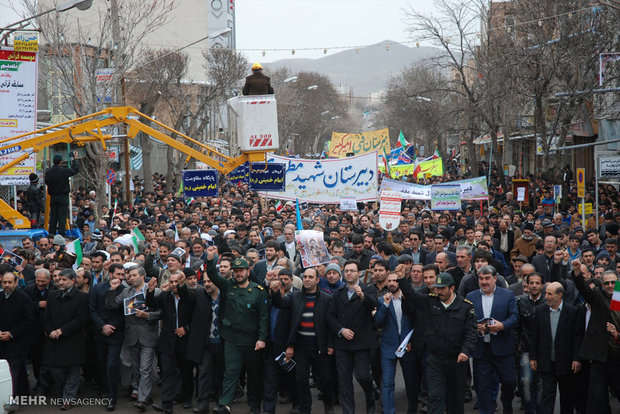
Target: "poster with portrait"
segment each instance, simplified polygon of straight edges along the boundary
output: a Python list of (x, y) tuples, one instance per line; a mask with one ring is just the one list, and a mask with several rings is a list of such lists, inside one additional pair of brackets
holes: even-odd
[(298, 230), (295, 237), (299, 248), (303, 267), (312, 267), (321, 264), (327, 264), (330, 260), (329, 252), (324, 240), (323, 233), (319, 231), (309, 230)]
[(145, 295), (141, 292), (133, 296), (124, 299), (124, 316), (132, 315), (136, 314), (138, 310), (146, 310)]

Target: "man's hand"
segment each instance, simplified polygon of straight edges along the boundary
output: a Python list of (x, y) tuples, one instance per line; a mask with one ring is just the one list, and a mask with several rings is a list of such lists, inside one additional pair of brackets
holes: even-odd
[(153, 277), (149, 280), (148, 285), (148, 290), (149, 292), (153, 292), (157, 285), (157, 278), (155, 277)]
[(110, 290), (116, 290), (121, 284), (121, 280), (119, 279), (110, 279)]
[(582, 365), (580, 361), (573, 361), (571, 366), (571, 370), (576, 374), (580, 371)]
[(186, 335), (186, 332), (184, 327), (180, 327), (176, 329), (175, 330), (175, 335), (179, 336), (177, 337), (182, 337)]
[(388, 292), (384, 294), (383, 299), (385, 305), (388, 306), (389, 306), (390, 303), (392, 298), (392, 293), (390, 292)]
[(4, 331), (0, 332), (0, 341), (9, 341), (11, 338), (11, 336), (9, 332), (7, 331)]
[(47, 302), (46, 300), (41, 300), (43, 301), (39, 301), (39, 307), (42, 308), (46, 308)]
[(108, 336), (112, 335), (115, 331), (116, 328), (112, 325), (108, 324), (104, 324), (106, 325), (103, 325), (101, 332), (103, 335)]
[(143, 310), (137, 310), (135, 314), (136, 317), (142, 318), (144, 319), (148, 319), (148, 312), (147, 312)]
[(165, 281), (167, 282), (162, 283), (160, 287), (161, 290), (164, 291), (169, 291), (170, 289), (170, 285), (169, 281)]
[(261, 350), (265, 348), (266, 346), (265, 342), (263, 341), (258, 340), (256, 343), (255, 347), (255, 351)]
[(577, 276), (581, 274), (581, 263), (579, 259), (575, 259), (571, 264), (575, 276)]
[(358, 285), (356, 285), (353, 290), (358, 297), (363, 300), (364, 296), (364, 294), (360, 286)]
[(553, 258), (555, 264), (561, 264), (564, 258), (564, 252), (560, 250), (556, 250), (554, 253)]
[(485, 329), (487, 325), (485, 324), (477, 324), (477, 330), (480, 335), (482, 335), (486, 334)]
[(334, 351), (335, 352), (333, 348), (328, 348), (327, 350), (327, 354), (330, 355), (334, 355)]
[(404, 278), (406, 275), (406, 269), (405, 265), (401, 263), (402, 264), (398, 264), (394, 271), (398, 274), (397, 278), (400, 279)]
[(207, 260), (213, 260), (217, 251), (216, 247), (214, 246), (210, 246), (206, 248), (207, 254)]
[(489, 325), (489, 329), (491, 333), (497, 333), (504, 330), (504, 326), (501, 322), (494, 319), (493, 318), (494, 323), (491, 325)]
[(606, 323), (606, 328), (609, 333), (611, 334), (614, 339), (617, 339), (619, 334), (618, 335), (618, 331), (615, 326), (615, 325), (609, 322)]
[(347, 340), (352, 340), (354, 336), (354, 331), (351, 330), (347, 328), (343, 328), (341, 332), (341, 336)]
[(292, 359), (294, 355), (294, 347), (290, 346), (288, 347), (287, 347), (285, 352), (286, 356), (286, 361), (288, 361)]
[(537, 371), (537, 361), (535, 360), (530, 360), (530, 366), (532, 371)]
[(277, 279), (277, 275), (276, 271), (272, 270), (268, 270), (266, 274), (265, 279), (270, 284)]
[(276, 279), (271, 281), (270, 280), (269, 285), (270, 291), (273, 293), (275, 293), (280, 289), (281, 283), (278, 279)]
[(49, 337), (52, 339), (58, 339), (62, 334), (62, 333), (61, 329), (57, 329), (53, 331), (49, 334)]
[(457, 358), (457, 363), (467, 362), (469, 358), (466, 354), (462, 353), (460, 353)]

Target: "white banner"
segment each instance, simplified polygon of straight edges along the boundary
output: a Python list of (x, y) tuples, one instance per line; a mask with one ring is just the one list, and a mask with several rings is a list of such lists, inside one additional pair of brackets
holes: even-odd
[(339, 159), (295, 159), (274, 155), (268, 156), (268, 163), (284, 163), (286, 167), (286, 188), (284, 193), (278, 192), (260, 192), (263, 196), (280, 199), (306, 201), (316, 203), (339, 204), (343, 197), (354, 198), (357, 202), (376, 201), (378, 197), (377, 162), (377, 153), (373, 153)]
[[(383, 179), (380, 190), (380, 192), (387, 191), (395, 191), (399, 193), (403, 199), (422, 200), (431, 200), (431, 186), (417, 184), (391, 179)], [(445, 184), (456, 184), (460, 185), (460, 196), (461, 200), (486, 200), (488, 197), (488, 188), (485, 176), (462, 180), (447, 182)]]
[[(36, 129), (37, 111), (36, 97), (37, 91), (37, 53), (8, 50), (0, 50), (0, 140), (2, 140), (34, 131)], [(0, 175), (0, 185), (29, 184), (28, 175), (36, 171), (36, 155), (32, 154), (24, 161), (10, 168)], [(15, 160), (24, 154), (17, 141), (13, 146), (2, 151), (0, 155), (0, 166)], [(5, 146), (10, 143), (0, 144), (0, 146)], [(32, 138), (28, 137), (21, 140)]]
[(461, 190), (459, 184), (454, 184), (450, 185), (431, 185), (431, 210), (461, 210), (461, 203), (460, 194)]
[(402, 199), (399, 193), (391, 191), (385, 191), (381, 193), (381, 198), (379, 216), (379, 223), (384, 230), (391, 231), (396, 229), (400, 223), (401, 215), (401, 203)]

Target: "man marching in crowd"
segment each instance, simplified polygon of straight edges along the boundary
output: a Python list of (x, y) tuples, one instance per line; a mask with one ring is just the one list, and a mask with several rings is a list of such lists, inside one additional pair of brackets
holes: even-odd
[[(245, 185), (222, 184), (219, 197), (197, 197), (191, 204), (176, 196), (162, 175), (153, 176), (154, 192), (145, 192), (137, 184), (132, 207), (119, 196), (118, 207), (94, 220), (93, 196), (85, 188), (71, 193), (62, 182), (70, 175), (59, 163), (45, 175), (48, 187), (57, 185), (53, 231), (62, 230), (64, 198), (73, 197), (74, 222), (87, 232), (79, 255), (76, 243), (61, 236), (37, 239), (25, 238), (0, 265), (4, 294), (0, 303), (0, 351), (12, 370), (13, 395), (52, 394), (60, 387), (64, 410), (74, 407), (78, 397), (101, 395), (107, 410), (124, 409), (129, 399), (138, 413), (151, 408), (171, 413), (178, 404), (197, 413), (227, 413), (240, 411), (238, 401), (244, 397), (251, 413), (301, 412), (356, 412), (353, 376), (360, 385), (364, 401), (360, 411), (394, 413), (462, 413), (475, 407), (482, 413), (493, 413), (499, 398), (504, 413), (514, 412), (520, 403), (527, 413), (553, 413), (557, 386), (561, 413), (593, 414), (618, 412), (620, 392), (620, 300), (618, 292), (620, 203), (615, 187), (587, 188), (588, 197), (598, 190), (606, 195), (594, 211), (601, 214), (599, 229), (593, 216), (584, 222), (576, 212), (576, 183), (566, 182), (567, 191), (554, 216), (549, 208), (550, 186), (532, 175), (527, 201), (500, 190), (498, 172), (491, 170), (487, 202), (463, 200), (461, 210), (432, 212), (424, 200), (404, 200), (393, 231), (379, 226), (379, 205), (359, 202), (354, 211), (341, 211), (337, 204), (312, 204), (300, 213), (302, 226), (314, 234), (295, 234), (297, 220), (294, 203), (283, 205), (258, 196)], [(431, 185), (456, 180), (452, 173), (429, 179)], [(404, 385), (394, 379), (400, 363)], [(33, 378), (27, 377), (31, 360)]]

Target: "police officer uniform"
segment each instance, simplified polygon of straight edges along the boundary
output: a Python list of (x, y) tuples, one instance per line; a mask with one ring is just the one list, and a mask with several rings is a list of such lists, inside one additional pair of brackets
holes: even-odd
[[(225, 371), (221, 395), (219, 399), (219, 408), (215, 412), (229, 413), (228, 407), (232, 402), (241, 369), (245, 366), (247, 374), (247, 397), (252, 413), (260, 411), (261, 402), (263, 394), (263, 350), (255, 351), (256, 341), (267, 341), (269, 326), (268, 296), (264, 287), (250, 281), (247, 286), (242, 289), (234, 279), (225, 279), (217, 273), (214, 260), (207, 262), (207, 274), (209, 278), (219, 289), (225, 300), (221, 321), (221, 330), (220, 335), (224, 341)], [(238, 258), (233, 261), (232, 269), (249, 269), (249, 264), (242, 258)]]
[[(465, 383), (467, 363), (457, 363), (458, 356), (462, 353), (470, 357), (475, 347), (477, 340), (477, 334), (473, 304), (468, 300), (455, 294), (453, 302), (446, 306), (434, 292), (427, 295), (416, 293), (408, 279), (402, 278), (398, 282), (402, 292), (407, 301), (407, 310), (412, 321), (416, 313), (422, 316), (424, 343), (428, 349), (427, 366), (429, 400), (428, 405), (428, 414), (443, 414), (446, 407), (448, 414), (463, 413), (464, 409)], [(454, 286), (454, 279), (450, 273), (440, 273), (434, 286), (440, 288)]]

